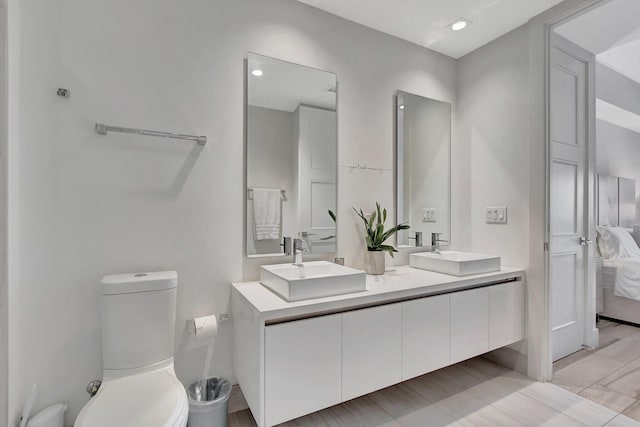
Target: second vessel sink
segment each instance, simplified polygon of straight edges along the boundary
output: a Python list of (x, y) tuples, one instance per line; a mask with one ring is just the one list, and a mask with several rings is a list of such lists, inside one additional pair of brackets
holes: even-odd
[(262, 265), (260, 273), (260, 282), (265, 286), (287, 301), (297, 301), (364, 291), (366, 287), (366, 274), (362, 271), (325, 261), (303, 262), (301, 266), (290, 264)]
[(454, 251), (441, 251), (439, 252), (427, 252), (410, 254), (410, 266), (416, 268), (457, 276), (461, 276), (500, 271), (500, 257), (496, 256)]

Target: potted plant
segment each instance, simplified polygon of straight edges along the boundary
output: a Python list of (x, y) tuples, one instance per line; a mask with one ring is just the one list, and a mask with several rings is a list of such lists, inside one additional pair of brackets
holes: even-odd
[(368, 218), (362, 210), (353, 209), (362, 220), (365, 226), (365, 239), (367, 246), (367, 250), (365, 253), (365, 272), (368, 274), (373, 274), (377, 275), (384, 274), (385, 268), (385, 262), (384, 253), (387, 252), (394, 258), (394, 252), (398, 252), (394, 246), (383, 244), (387, 239), (400, 230), (405, 230), (410, 228), (408, 224), (399, 224), (385, 231), (384, 226), (387, 216), (386, 208), (381, 210), (380, 204), (376, 201), (376, 209)]

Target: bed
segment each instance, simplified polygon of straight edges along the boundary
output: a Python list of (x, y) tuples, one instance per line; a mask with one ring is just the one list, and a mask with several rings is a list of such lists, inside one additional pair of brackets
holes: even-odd
[[(598, 175), (597, 196), (597, 255), (597, 308), (596, 312), (601, 317), (640, 325), (640, 226), (636, 225), (636, 201), (635, 180), (621, 177)], [(616, 292), (616, 284), (619, 288)]]
[(602, 317), (640, 325), (640, 226), (636, 225), (636, 203), (635, 180), (620, 177), (599, 175), (598, 179), (597, 228), (597, 282), (597, 313)]
[(618, 262), (605, 259), (602, 258), (598, 276), (598, 298), (599, 302), (597, 311), (600, 317), (640, 325), (640, 301), (637, 300), (615, 295), (614, 291), (618, 268)]

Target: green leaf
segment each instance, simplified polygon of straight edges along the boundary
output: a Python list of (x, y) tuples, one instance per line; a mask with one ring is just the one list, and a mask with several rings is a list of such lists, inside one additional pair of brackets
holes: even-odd
[(334, 222), (336, 222), (336, 217), (335, 213), (331, 210), (329, 208), (328, 213), (329, 215)]
[(363, 221), (365, 228), (365, 242), (369, 250), (376, 251), (387, 251), (393, 258), (393, 253), (398, 251), (391, 245), (385, 245), (384, 242), (395, 233), (401, 230), (405, 230), (410, 228), (408, 224), (399, 224), (385, 231), (384, 223), (386, 222), (388, 213), (386, 209), (381, 207), (379, 202), (376, 202), (376, 208), (368, 218), (361, 209), (352, 208)]

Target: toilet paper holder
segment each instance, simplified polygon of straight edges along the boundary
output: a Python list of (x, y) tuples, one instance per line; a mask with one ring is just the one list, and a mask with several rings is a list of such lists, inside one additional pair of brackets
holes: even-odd
[[(215, 316), (217, 320), (218, 323), (226, 322), (231, 320), (231, 316), (229, 314), (225, 313)], [(195, 319), (191, 319), (187, 320), (187, 330), (191, 332), (195, 332), (196, 328), (195, 327)]]

